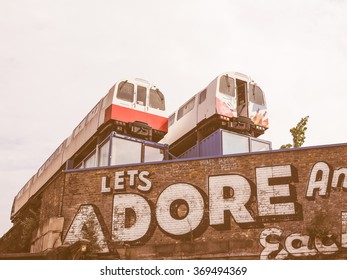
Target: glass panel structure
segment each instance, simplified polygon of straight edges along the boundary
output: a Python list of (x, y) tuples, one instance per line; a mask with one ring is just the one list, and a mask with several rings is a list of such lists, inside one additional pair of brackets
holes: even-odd
[(160, 161), (164, 160), (164, 151), (161, 149), (149, 146), (145, 146), (144, 162), (149, 162)]
[(84, 168), (91, 168), (96, 166), (95, 162), (96, 158), (95, 150), (84, 162)]
[(258, 141), (253, 139), (251, 139), (251, 152), (262, 151), (269, 151), (270, 149), (270, 144), (265, 142)]
[(98, 159), (99, 161), (98, 166), (108, 166), (109, 162), (109, 140), (100, 146), (99, 151), (99, 155)]
[(168, 146), (166, 145), (139, 139), (122, 135), (112, 132), (104, 141), (99, 144), (98, 149), (94, 149), (89, 155), (75, 165), (75, 169), (99, 167), (128, 164), (136, 164), (146, 162), (153, 162), (167, 160), (168, 152)]
[(223, 155), (241, 153), (245, 153), (249, 152), (249, 143), (248, 138), (243, 136), (230, 133), (223, 131), (222, 134), (222, 151)]
[(130, 141), (128, 140), (115, 137), (113, 137), (112, 140), (111, 164), (112, 165), (126, 164), (135, 163), (140, 163), (141, 161), (141, 154), (142, 144), (134, 141)]

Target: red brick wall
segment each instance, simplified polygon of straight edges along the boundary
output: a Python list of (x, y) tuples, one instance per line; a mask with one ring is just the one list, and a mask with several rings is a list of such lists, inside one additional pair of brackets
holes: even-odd
[(40, 225), (42, 226), (44, 222), (48, 220), (51, 217), (57, 217), (61, 215), (61, 210), (63, 198), (63, 191), (65, 183), (64, 184), (65, 174), (63, 173), (59, 175), (46, 187), (41, 199), (40, 220)]

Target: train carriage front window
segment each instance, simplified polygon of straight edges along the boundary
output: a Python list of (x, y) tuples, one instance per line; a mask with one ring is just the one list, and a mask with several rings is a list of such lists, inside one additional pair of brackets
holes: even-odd
[(165, 100), (163, 94), (158, 90), (160, 89), (150, 89), (150, 94), (149, 105), (151, 108), (158, 109), (164, 111), (165, 109)]
[(130, 83), (129, 83), (126, 81), (122, 82), (119, 85), (117, 96), (119, 99), (130, 102), (133, 102), (134, 98), (134, 84)]
[(260, 105), (264, 105), (264, 99), (262, 90), (256, 85), (250, 85), (250, 89), (249, 100), (254, 103)]
[(146, 88), (141, 86), (137, 86), (137, 98), (136, 103), (142, 106), (146, 106)]
[(221, 93), (226, 94), (231, 96), (235, 96), (234, 83), (234, 79), (230, 77), (227, 75), (223, 75), (220, 79), (219, 90)]

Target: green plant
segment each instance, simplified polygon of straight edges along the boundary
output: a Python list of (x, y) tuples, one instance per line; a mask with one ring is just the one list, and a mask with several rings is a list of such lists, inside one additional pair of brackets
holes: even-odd
[(305, 134), (307, 129), (307, 125), (309, 116), (305, 116), (307, 117), (302, 118), (296, 126), (290, 129), (290, 133), (292, 134), (293, 142), (293, 144), (286, 144), (281, 146), (280, 148), (283, 149), (292, 148), (292, 147), (296, 148), (301, 147), (304, 143), (306, 138)]

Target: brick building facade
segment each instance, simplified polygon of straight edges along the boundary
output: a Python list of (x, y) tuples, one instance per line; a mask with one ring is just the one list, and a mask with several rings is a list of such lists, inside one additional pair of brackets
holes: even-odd
[(89, 258), (156, 259), (303, 259), (345, 259), (347, 245), (347, 145), (343, 144), (228, 156), (190, 160), (167, 161), (158, 163), (65, 171), (50, 181), (35, 199), (38, 203), (38, 226), (32, 235), (30, 250), (23, 258), (41, 254), (43, 259), (51, 251), (50, 258), (80, 258), (89, 251)]

